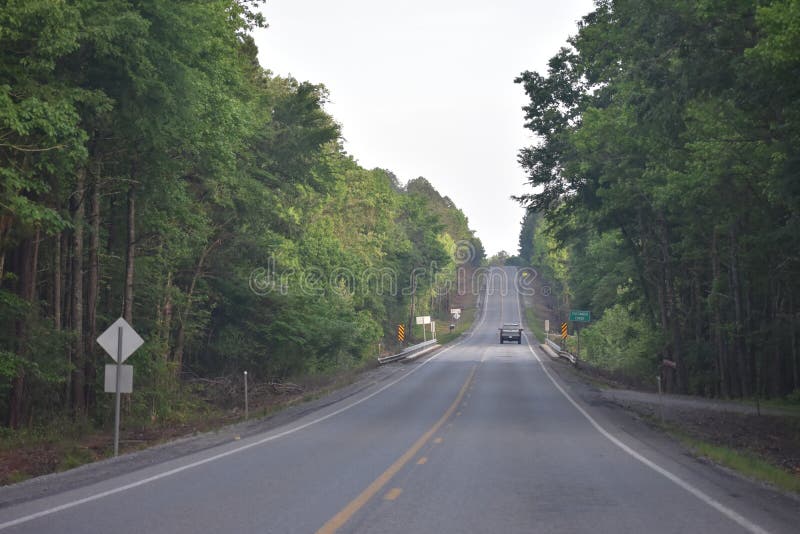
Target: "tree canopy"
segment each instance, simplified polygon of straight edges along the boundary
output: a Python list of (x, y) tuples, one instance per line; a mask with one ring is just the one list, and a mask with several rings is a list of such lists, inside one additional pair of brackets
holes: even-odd
[(536, 264), (543, 264), (572, 306), (591, 309), (601, 320), (587, 332), (595, 358), (619, 357), (651, 376), (665, 359), (677, 365), (663, 371), (679, 391), (725, 396), (782, 395), (800, 388), (797, 333), (800, 296), (800, 182), (798, 178), (800, 127), (800, 49), (798, 45), (798, 3), (791, 0), (760, 2), (602, 0), (580, 23), (577, 34), (550, 60), (547, 73), (525, 72), (517, 79), (531, 100), (525, 109), (526, 125), (540, 140), (518, 154), (533, 189), (519, 198), (529, 209), (520, 238), (520, 255)]
[(407, 323), (414, 310), (430, 312), (443, 301), (423, 297), (436, 290), (436, 274), (454, 275), (456, 243), (467, 242), (484, 252), (462, 212), (421, 177), (404, 186), (387, 170), (362, 168), (343, 149), (339, 124), (324, 110), (328, 92), (323, 85), (277, 76), (259, 65), (250, 30), (265, 24), (255, 0), (109, 0), (27, 0), (3, 2), (0, 11), (0, 370), (0, 413), (11, 428), (63, 414), (106, 421), (108, 400), (97, 394), (105, 358), (94, 340), (119, 315), (130, 321), (146, 341), (135, 357), (137, 387), (130, 409), (157, 418), (168, 414), (185, 376), (211, 377), (246, 370), (256, 377), (275, 379), (353, 366), (374, 355), (379, 341), (391, 342), (398, 323)]

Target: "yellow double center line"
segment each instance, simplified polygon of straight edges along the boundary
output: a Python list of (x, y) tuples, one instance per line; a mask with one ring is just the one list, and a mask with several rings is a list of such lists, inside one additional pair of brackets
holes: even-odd
[(454, 413), (463, 398), (473, 379), (477, 368), (475, 364), (457, 396), (444, 415), (399, 458), (385, 471), (377, 478), (360, 494), (334, 516), (318, 530), (316, 534), (330, 534), (334, 533), (345, 524), (397, 474), (419, 451)]

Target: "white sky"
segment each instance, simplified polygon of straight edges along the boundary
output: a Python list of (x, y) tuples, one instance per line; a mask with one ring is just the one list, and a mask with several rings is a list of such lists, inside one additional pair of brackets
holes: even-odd
[(524, 173), (516, 161), (518, 149), (533, 143), (533, 136), (523, 128), (523, 107), (527, 100), (521, 85), (512, 82), (524, 70), (546, 71), (546, 63), (576, 30), (576, 22), (593, 8), (592, 0), (496, 0), (488, 3), (471, 0), (410, 0), (389, 2), (378, 0), (268, 0), (262, 9), (270, 27), (255, 34), (261, 65), (275, 73), (326, 85), (331, 95), (327, 109), (342, 126), (346, 150), (365, 168), (381, 167), (393, 171), (402, 182), (424, 175), (442, 195), (449, 196), (464, 212), (490, 255), (503, 250), (515, 255), (523, 209), (508, 197), (528, 191)]

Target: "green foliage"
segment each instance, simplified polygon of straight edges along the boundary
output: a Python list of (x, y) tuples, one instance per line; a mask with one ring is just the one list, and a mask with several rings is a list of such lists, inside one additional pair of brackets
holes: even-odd
[(529, 330), (539, 343), (544, 343), (546, 339), (546, 334), (544, 330), (544, 324), (542, 320), (538, 318), (533, 308), (525, 308), (526, 318), (526, 323)]
[(658, 350), (662, 342), (658, 332), (654, 332), (650, 323), (632, 312), (630, 308), (617, 303), (604, 311), (601, 319), (581, 330), (582, 357), (591, 363), (613, 371), (622, 371), (629, 375), (649, 382), (656, 373)]
[[(525, 110), (526, 126), (542, 141), (520, 151), (519, 162), (526, 168), (533, 191), (519, 198), (530, 209), (520, 233), (520, 256), (555, 282), (563, 310), (570, 306), (590, 308), (601, 321), (587, 332), (597, 346), (596, 357), (612, 367), (628, 365), (657, 372), (656, 363), (664, 358), (678, 363), (673, 380), (679, 390), (726, 396), (782, 396), (799, 386), (798, 316), (800, 267), (795, 252), (800, 246), (800, 189), (798, 185), (800, 126), (799, 38), (798, 3), (790, 0), (761, 4), (750, 2), (602, 2), (580, 22), (578, 33), (549, 61), (547, 73), (525, 72), (518, 79), (531, 100)], [(627, 315), (642, 343), (634, 343), (620, 326)], [(621, 338), (614, 342), (598, 329), (601, 322)]]
[(0, 18), (0, 254), (4, 258), (0, 294), (0, 413), (11, 425), (67, 414), (102, 425), (108, 423), (112, 406), (101, 392), (103, 356), (90, 335), (99, 333), (125, 310), (146, 342), (130, 361), (135, 367), (135, 390), (128, 405), (131, 424), (144, 425), (178, 416), (179, 407), (193, 405), (182, 386), (187, 376), (215, 377), (248, 371), (254, 379), (277, 379), (356, 368), (374, 355), (378, 342), (410, 319), (413, 283), (415, 312), (430, 313), (443, 308), (448, 299), (439, 292), (455, 279), (460, 247), (467, 245), (473, 266), (483, 261), (483, 248), (462, 212), (421, 177), (403, 187), (390, 171), (363, 168), (342, 149), (340, 127), (324, 109), (328, 96), (325, 86), (273, 75), (257, 63), (257, 49), (247, 32), (265, 23), (256, 9), (260, 1), (82, 0), (71, 2), (35, 0), (5, 3)]

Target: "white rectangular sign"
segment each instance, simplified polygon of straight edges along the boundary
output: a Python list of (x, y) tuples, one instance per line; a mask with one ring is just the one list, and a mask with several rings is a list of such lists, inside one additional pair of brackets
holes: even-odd
[(416, 319), (416, 324), (419, 325), (430, 324), (431, 320), (431, 316), (417, 316)]
[[(129, 365), (121, 365), (120, 384), (120, 393), (132, 393), (133, 373), (133, 366)], [(105, 364), (104, 387), (104, 391), (107, 393), (116, 393), (116, 376), (117, 364)]]
[(459, 314), (461, 313), (461, 309), (459, 308), (452, 308), (450, 311), (450, 313), (456, 315), (454, 314)]

